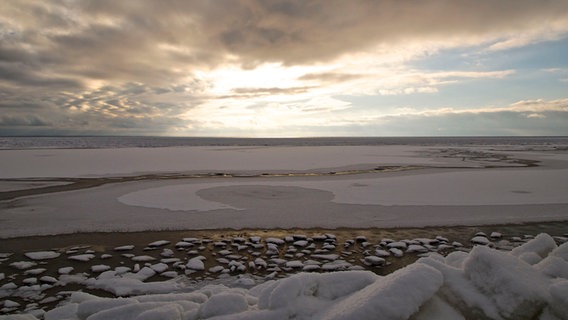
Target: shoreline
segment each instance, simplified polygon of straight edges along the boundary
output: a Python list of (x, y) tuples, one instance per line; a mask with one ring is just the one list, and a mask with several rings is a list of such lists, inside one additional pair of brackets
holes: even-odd
[[(540, 233), (551, 234), (559, 244), (568, 241), (568, 220), (563, 222), (527, 223), (512, 225), (406, 228), (346, 228), (328, 229), (314, 228), (233, 230), (229, 229), (110, 233), (84, 233), (0, 239), (0, 285), (11, 300), (22, 305), (40, 307), (46, 311), (54, 308), (67, 299), (71, 292), (81, 291), (101, 297), (110, 298), (136, 296), (142, 293), (135, 290), (136, 286), (146, 285), (150, 288), (163, 285), (185, 292), (198, 290), (209, 284), (250, 287), (271, 280), (283, 279), (299, 273), (326, 273), (338, 271), (368, 270), (380, 276), (387, 276), (414, 263), (422, 257), (436, 253), (445, 256), (458, 251), (468, 253), (474, 247), (473, 239), (483, 233), (488, 245), (502, 251), (508, 251), (531, 240)], [(135, 287), (120, 293), (118, 285), (104, 286), (105, 272), (101, 270), (112, 270), (109, 275), (121, 270), (129, 270), (138, 282)], [(409, 244), (399, 255), (385, 247), (385, 241)], [(57, 252), (57, 257), (37, 260), (29, 258), (26, 253), (44, 254)], [(189, 269), (192, 260), (197, 258), (203, 262), (203, 269), (195, 270)], [(268, 243), (270, 238), (282, 240), (275, 252)], [(411, 251), (411, 243), (419, 244), (423, 251)], [(389, 251), (389, 255), (378, 259), (379, 249)], [(180, 241), (197, 241), (186, 247), (179, 247)], [(28, 282), (33, 280), (43, 284), (35, 288)], [(80, 256), (89, 258), (83, 261), (72, 260)], [(58, 280), (57, 286), (44, 281)], [(376, 265), (367, 261), (383, 261)], [(15, 266), (32, 263), (26, 267)], [(10, 309), (9, 314), (19, 309)], [(230, 265), (239, 266), (235, 270)], [(119, 247), (131, 247), (124, 250)], [(252, 241), (257, 236), (258, 242)]]
[[(348, 234), (363, 233), (389, 236), (400, 235), (408, 235), (408, 237), (420, 237), (429, 234), (452, 234), (455, 238), (468, 239), (477, 232), (489, 233), (495, 231), (505, 234), (529, 234), (538, 231), (553, 234), (561, 233), (568, 235), (568, 216), (566, 220), (554, 221), (525, 222), (501, 224), (462, 225), (448, 226), (402, 227), (388, 227), (380, 228), (374, 227), (364, 228), (348, 227), (326, 228), (249, 228), (235, 229), (231, 228), (209, 229), (152, 230), (140, 231), (116, 231), (80, 232), (44, 235), (40, 235), (0, 238), (0, 242), (13, 245), (25, 250), (49, 250), (67, 243), (74, 243), (78, 245), (86, 245), (92, 238), (99, 245), (103, 243), (109, 246), (120, 243), (120, 238), (131, 239), (139, 239), (140, 244), (144, 242), (144, 237), (161, 238), (177, 238), (193, 234), (201, 236), (218, 235), (222, 234), (229, 235), (249, 234), (253, 235), (268, 234), (291, 234), (304, 233), (308, 234), (329, 233), (343, 233)], [(76, 241), (75, 239), (83, 239), (88, 242)]]

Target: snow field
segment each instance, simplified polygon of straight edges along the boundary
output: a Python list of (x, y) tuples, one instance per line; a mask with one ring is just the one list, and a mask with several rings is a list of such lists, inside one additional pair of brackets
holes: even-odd
[[(533, 314), (546, 309), (548, 314), (557, 314), (560, 307), (548, 307), (551, 301), (563, 301), (566, 286), (557, 280), (553, 288), (549, 279), (568, 279), (568, 245), (557, 247), (556, 243), (566, 242), (566, 237), (552, 237), (545, 235), (506, 238), (489, 236), (479, 233), (470, 240), (480, 237), (487, 238), (486, 251), (475, 248), (471, 253), (459, 243), (454, 247), (446, 237), (421, 238), (396, 240), (391, 239), (369, 240), (360, 236), (340, 240), (333, 234), (311, 236), (297, 234), (281, 237), (234, 237), (217, 239), (183, 238), (183, 244), (161, 240), (143, 247), (144, 255), (138, 255), (134, 244), (111, 249), (119, 255), (100, 264), (104, 253), (96, 252), (88, 246), (76, 247), (56, 258), (46, 251), (26, 253), (26, 257), (42, 256), (47, 260), (17, 261), (17, 255), (4, 254), (10, 273), (2, 272), (0, 284), (0, 314), (28, 313), (39, 319), (57, 303), (64, 305), (51, 313), (57, 315), (69, 308), (69, 293), (64, 289), (68, 285), (79, 285), (86, 288), (104, 290), (116, 296), (140, 299), (154, 293), (169, 303), (168, 294), (194, 290), (212, 298), (219, 292), (230, 293), (229, 297), (221, 295), (204, 307), (202, 302), (188, 310), (186, 305), (145, 304), (141, 311), (168, 319), (197, 319), (223, 315), (253, 317), (273, 317), (286, 319), (293, 316), (291, 310), (302, 309), (298, 318), (346, 318), (358, 318), (381, 309), (381, 314), (396, 314), (403, 320), (419, 309), (398, 310), (400, 302), (371, 302), (399, 290), (408, 290), (405, 280), (420, 285), (420, 290), (414, 287), (413, 295), (404, 295), (405, 305), (413, 305), (422, 310), (444, 310), (466, 315), (483, 315), (492, 319), (517, 317), (519, 312)], [(399, 259), (391, 250), (396, 250), (400, 256), (429, 256), (419, 263), (384, 279), (373, 274), (359, 271), (367, 269), (378, 273)], [(295, 281), (313, 283), (310, 288), (302, 288), (293, 299), (275, 298), (274, 302), (264, 301), (267, 297), (259, 291), (267, 282), (284, 286), (268, 296), (287, 294), (286, 286), (292, 286)], [(74, 260), (75, 267), (60, 267), (50, 273), (49, 263)], [(207, 283), (218, 284), (214, 293), (203, 292)], [(226, 311), (213, 309), (224, 299), (228, 299)], [(326, 293), (331, 283), (345, 283), (332, 288), (340, 293)], [(491, 267), (493, 278), (487, 281), (483, 270)], [(534, 279), (534, 283), (517, 283), (522, 276)], [(350, 283), (363, 282), (355, 291), (364, 292), (355, 294)], [(318, 306), (334, 309), (324, 316)], [(306, 289), (319, 292), (317, 297), (305, 294)], [(491, 248), (512, 251), (503, 256)], [(427, 282), (415, 278), (416, 274), (429, 277)], [(290, 276), (302, 272), (331, 272), (327, 274), (312, 273)], [(10, 303), (6, 306), (4, 301), (18, 301), (17, 307)], [(130, 306), (128, 310), (137, 314), (136, 307)], [(397, 306), (394, 311), (387, 311), (393, 304)], [(285, 285), (279, 282), (295, 278)], [(68, 259), (77, 256), (90, 259)], [(445, 258), (435, 252), (447, 253)], [(444, 284), (437, 283), (440, 276)], [(356, 310), (349, 306), (360, 305)], [(517, 273), (508, 274), (511, 269)], [(247, 304), (242, 303), (243, 296)]]

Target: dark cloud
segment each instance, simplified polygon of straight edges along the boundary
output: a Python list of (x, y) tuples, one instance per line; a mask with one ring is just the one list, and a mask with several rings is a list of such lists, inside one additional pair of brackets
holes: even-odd
[(2, 10), (12, 23), (3, 22), (1, 28), (6, 30), (21, 29), (16, 43), (2, 50), (5, 61), (30, 62), (34, 60), (56, 63), (51, 66), (44, 62), (40, 67), (80, 76), (152, 83), (177, 78), (171, 67), (185, 64), (189, 68), (197, 66), (213, 67), (226, 61), (227, 53), (246, 67), (265, 62), (282, 62), (288, 65), (327, 61), (346, 53), (382, 44), (399, 43), (416, 39), (454, 39), (492, 35), (561, 22), (567, 23), (568, 3), (562, 0), (545, 1), (523, 0), (480, 1), (457, 0), (417, 1), (304, 1), (300, 0), (252, 1), (129, 1), (102, 1), (59, 2), (30, 1), (14, 2)]
[(45, 87), (60, 88), (79, 87), (81, 86), (80, 82), (64, 76), (52, 75), (47, 75), (41, 74), (29, 66), (19, 63), (8, 64), (0, 62), (0, 83), (6, 83), (12, 85), (31, 87)]
[(32, 115), (25, 116), (19, 116), (21, 117), (13, 116), (0, 116), (0, 125), (5, 126), (33, 126), (31, 127), (40, 126), (50, 126), (50, 123), (36, 116)]

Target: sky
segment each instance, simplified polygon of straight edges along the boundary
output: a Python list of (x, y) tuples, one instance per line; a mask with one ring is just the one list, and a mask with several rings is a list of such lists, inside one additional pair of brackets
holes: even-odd
[(465, 136), (568, 135), (568, 0), (313, 0), (155, 1), (135, 0), (3, 0), (0, 6), (0, 135), (123, 135), (273, 137), (334, 136)]

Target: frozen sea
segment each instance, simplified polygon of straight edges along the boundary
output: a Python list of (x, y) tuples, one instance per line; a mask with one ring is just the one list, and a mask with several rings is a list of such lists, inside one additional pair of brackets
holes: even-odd
[[(377, 264), (421, 251), (424, 258), (387, 276), (344, 267), (352, 249), (324, 241), (325, 247), (311, 247), (310, 239), (292, 239), (284, 250), (284, 239), (236, 238), (209, 256), (205, 245), (193, 250), (190, 238), (175, 245), (160, 240), (147, 245), (162, 252), (131, 254), (131, 245), (115, 248), (115, 252), (99, 252), (95, 246), (64, 248), (47, 247), (28, 252), (15, 252), (2, 238), (87, 232), (139, 231), (174, 230), (322, 228), (381, 228), (496, 224), (568, 220), (568, 137), (320, 138), (274, 139), (127, 137), (0, 137), (0, 209), (0, 298), (0, 319), (417, 319), (568, 319), (568, 232), (554, 236), (543, 234), (515, 239), (480, 234), (471, 239), (472, 248), (443, 250), (462, 247), (440, 239), (383, 239), (359, 250), (362, 264)], [(265, 267), (297, 269), (305, 271), (289, 276), (247, 278), (246, 271)], [(218, 273), (230, 276), (224, 283), (187, 283), (187, 275), (202, 271), (213, 280)], [(71, 291), (50, 296), (53, 287), (71, 284), (108, 292), (102, 295)], [(123, 266), (110, 265), (112, 256), (126, 258)], [(87, 263), (89, 270), (74, 271), (71, 263)], [(161, 281), (148, 281), (155, 273), (174, 279)], [(327, 265), (337, 268), (328, 273), (311, 273)], [(240, 251), (259, 258), (249, 261)], [(50, 263), (59, 269), (49, 274)], [(322, 258), (334, 260), (330, 262), (313, 261)], [(245, 274), (234, 275), (235, 270), (244, 270)]]
[(206, 137), (152, 137), (110, 136), (83, 136), (61, 137), (0, 137), (0, 149), (30, 149), (39, 148), (72, 149), (126, 148), (148, 148), (202, 146), (366, 146), (399, 145), (446, 146), (498, 145), (511, 146), (538, 145), (542, 146), (553, 145), (568, 145), (568, 137), (326, 137), (304, 138), (228, 138)]

